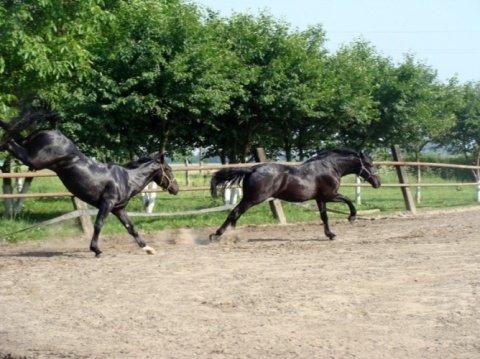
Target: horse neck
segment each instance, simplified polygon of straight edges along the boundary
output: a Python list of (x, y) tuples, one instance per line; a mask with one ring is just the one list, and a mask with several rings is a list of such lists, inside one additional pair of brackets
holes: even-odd
[(126, 169), (129, 173), (129, 180), (132, 187), (139, 191), (146, 187), (152, 181), (156, 174), (161, 168), (161, 164), (155, 161), (142, 164), (138, 167), (133, 169)]
[(361, 165), (358, 158), (354, 158), (352, 161), (352, 156), (343, 156), (333, 161), (335, 167), (339, 173), (342, 177), (351, 174), (358, 174), (359, 168)]

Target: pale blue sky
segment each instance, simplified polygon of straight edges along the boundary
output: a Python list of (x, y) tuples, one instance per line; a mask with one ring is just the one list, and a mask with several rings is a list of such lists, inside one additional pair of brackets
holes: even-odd
[(443, 81), (456, 75), (461, 82), (472, 81), (480, 81), (480, 0), (294, 0), (191, 0), (197, 4), (206, 6), (226, 16), (230, 16), (232, 11), (256, 14), (266, 9), (274, 16), (290, 23), (292, 27), (304, 30), (308, 25), (321, 24), (325, 30), (328, 40), (325, 48), (334, 53), (341, 44), (349, 43), (358, 38), (362, 38), (370, 42), (380, 54), (391, 58), (396, 62), (402, 61), (404, 53), (413, 53), (416, 59), (425, 63), (438, 71), (438, 78)]

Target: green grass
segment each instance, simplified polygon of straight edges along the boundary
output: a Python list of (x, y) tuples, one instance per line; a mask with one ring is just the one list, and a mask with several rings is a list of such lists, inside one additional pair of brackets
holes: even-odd
[[(73, 205), (70, 198), (35, 198), (26, 200), (24, 210), (16, 219), (6, 217), (2, 206), (0, 206), (0, 241), (12, 241), (42, 239), (53, 236), (66, 237), (81, 235), (76, 219), (47, 227), (10, 234), (38, 223), (72, 211)], [(228, 212), (216, 212), (207, 214), (167, 217), (133, 217), (132, 219), (140, 233), (165, 229), (211, 227), (219, 227), (226, 217)], [(440, 209), (479, 205), (476, 201), (476, 187), (422, 187), (422, 203), (416, 205), (419, 210)], [(362, 187), (362, 204), (356, 206), (359, 211), (372, 210), (380, 210), (367, 216), (386, 215), (406, 210), (400, 187), (382, 187), (378, 189)], [(155, 212), (175, 212), (207, 208), (222, 205), (221, 199), (213, 200), (208, 191), (181, 191), (176, 197), (162, 192), (157, 197)], [(267, 202), (251, 208), (239, 221), (238, 225), (277, 223)], [(282, 202), (288, 223), (311, 221), (320, 221), (317, 212), (288, 203)], [(66, 190), (57, 178), (36, 178), (33, 182), (30, 192), (61, 192)], [(125, 229), (114, 216), (109, 216), (102, 230), (102, 234), (125, 233)], [(132, 199), (127, 208), (129, 212), (142, 212), (141, 197), (137, 196)], [(210, 178), (192, 174), (190, 186), (207, 186)], [(382, 183), (398, 183), (398, 179), (393, 171), (381, 171)], [(342, 187), (339, 192), (354, 199), (356, 190), (352, 187)], [(423, 183), (448, 183), (438, 177), (423, 177)], [(349, 211), (345, 204), (328, 204), (329, 208), (345, 212)], [(182, 189), (186, 187), (183, 173), (176, 173)], [(343, 177), (342, 183), (351, 183), (355, 180), (354, 176)], [(330, 218), (347, 218), (342, 214), (329, 214)], [(313, 206), (315, 201), (310, 201)]]

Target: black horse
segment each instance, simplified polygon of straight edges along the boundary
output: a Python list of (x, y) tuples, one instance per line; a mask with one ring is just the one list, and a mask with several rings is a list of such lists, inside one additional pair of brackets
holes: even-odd
[[(90, 246), (96, 257), (100, 257), (102, 253), (97, 244), (101, 229), (107, 216), (112, 213), (119, 219), (141, 248), (150, 254), (154, 254), (155, 250), (147, 245), (139, 236), (133, 224), (126, 213), (125, 208), (132, 197), (143, 190), (153, 180), (165, 190), (172, 194), (177, 194), (179, 188), (170, 167), (164, 160), (163, 154), (157, 158), (143, 159), (123, 165), (108, 163), (97, 163), (80, 152), (73, 142), (59, 131), (50, 129), (38, 129), (25, 138), (20, 135), (18, 131), (5, 133), (7, 138), (0, 146), (0, 150), (7, 150), (26, 165), (36, 170), (49, 169), (55, 172), (68, 190), (75, 196), (99, 209), (94, 226), (94, 231)], [(10, 128), (8, 124), (2, 123), (0, 124), (6, 131)]]
[(350, 211), (349, 221), (353, 223), (356, 217), (356, 209), (349, 198), (338, 193), (341, 177), (350, 174), (356, 174), (368, 182), (375, 188), (380, 187), (380, 179), (376, 169), (370, 158), (364, 154), (350, 149), (336, 149), (329, 151), (325, 151), (297, 166), (291, 166), (274, 163), (269, 163), (257, 165), (250, 168), (233, 168), (223, 169), (216, 172), (211, 181), (211, 193), (213, 197), (217, 197), (217, 186), (221, 185), (225, 187), (233, 183), (238, 183), (243, 177), (243, 197), (239, 204), (231, 211), (226, 220), (216, 232), (210, 235), (210, 241), (217, 239), (223, 234), (229, 225), (235, 226), (240, 216), (253, 206), (262, 202), (271, 197), (291, 202), (303, 202), (312, 199), (316, 200), (324, 226), (325, 235), (332, 240), (336, 236), (329, 229), (326, 202), (342, 202), (348, 204)]

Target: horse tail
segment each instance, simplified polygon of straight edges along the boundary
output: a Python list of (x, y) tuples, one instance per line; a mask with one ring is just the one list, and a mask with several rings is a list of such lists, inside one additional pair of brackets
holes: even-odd
[(221, 184), (223, 189), (224, 189), (230, 185), (236, 183), (238, 184), (246, 175), (253, 171), (249, 168), (225, 168), (227, 169), (222, 169), (216, 172), (212, 178), (210, 188), (211, 194), (213, 198), (218, 198), (217, 187)]
[(40, 123), (48, 122), (53, 130), (56, 126), (56, 122), (60, 119), (60, 115), (58, 112), (47, 107), (29, 107), (21, 112), (18, 116), (12, 119), (8, 125), (8, 134), (14, 134), (19, 133), (25, 130), (35, 124)]

